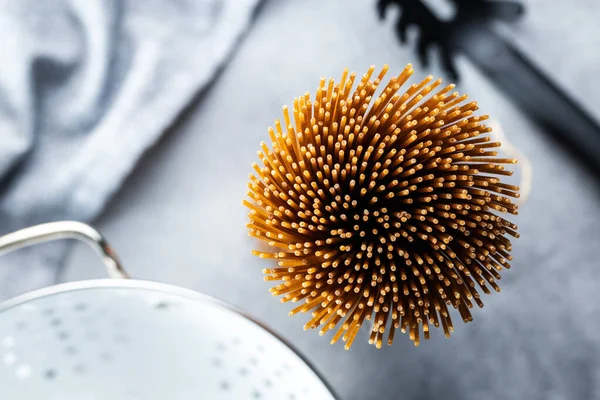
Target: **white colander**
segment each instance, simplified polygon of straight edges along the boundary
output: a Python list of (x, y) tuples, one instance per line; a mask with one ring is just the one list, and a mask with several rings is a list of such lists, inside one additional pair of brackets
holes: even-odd
[(265, 327), (242, 312), (217, 300), (190, 290), (161, 283), (128, 279), (111, 248), (93, 228), (77, 222), (60, 222), (41, 225), (0, 237), (0, 253), (38, 242), (67, 237), (83, 239), (94, 246), (103, 257), (113, 279), (91, 280), (62, 284), (28, 293), (0, 304), (0, 399), (15, 400), (41, 399), (48, 400), (101, 400), (258, 399), (336, 399), (333, 393), (310, 365), (293, 349)]

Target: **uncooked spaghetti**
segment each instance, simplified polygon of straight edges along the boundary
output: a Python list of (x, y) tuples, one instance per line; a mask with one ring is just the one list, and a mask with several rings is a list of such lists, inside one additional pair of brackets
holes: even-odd
[(431, 76), (399, 92), (414, 71), (410, 64), (375, 96), (387, 70), (387, 66), (373, 79), (374, 67), (370, 68), (355, 87), (356, 74), (344, 71), (339, 83), (322, 79), (313, 100), (308, 93), (294, 100), (292, 114), (283, 106), (283, 123), (275, 120), (275, 129), (269, 128), (271, 147), (263, 142), (258, 153), (261, 164), (253, 164), (255, 173), (250, 176), (247, 206), (250, 210), (249, 234), (268, 243), (268, 251), (253, 251), (258, 257), (276, 260), (276, 265), (264, 270), (266, 280), (280, 282), (270, 290), (284, 302), (301, 302), (290, 314), (310, 311), (313, 315), (304, 328), (319, 329), (321, 335), (333, 330), (332, 344), (341, 339), (349, 349), (364, 321), (373, 321), (369, 342), (380, 348), (384, 340), (392, 344), (396, 330), (406, 331), (417, 346), (421, 337), (429, 340), (431, 327), (441, 327), (447, 337), (454, 330), (449, 309), (456, 309), (465, 323), (472, 320), (470, 309), (475, 305), (483, 307), (479, 292), (499, 291), (500, 271), (509, 268), (511, 245), (508, 236), (518, 237), (517, 227), (499, 214), (517, 214), (517, 206), (509, 199), (518, 197), (519, 188), (502, 182), (500, 177), (512, 174), (502, 165), (516, 163), (514, 159), (500, 158), (495, 150), (501, 144), (490, 140), (490, 129), (481, 123), (489, 117), (475, 114), (478, 105)]

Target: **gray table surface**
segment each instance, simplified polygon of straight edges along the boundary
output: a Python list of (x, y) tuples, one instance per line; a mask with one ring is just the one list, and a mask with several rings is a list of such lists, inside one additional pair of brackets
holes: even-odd
[[(361, 73), (371, 64), (389, 63), (393, 72), (415, 59), (411, 49), (398, 47), (390, 18), (383, 26), (377, 22), (373, 1), (321, 0), (268, 0), (227, 68), (159, 145), (147, 155), (96, 224), (117, 249), (133, 276), (188, 287), (241, 306), (292, 341), (324, 375), (344, 399), (600, 399), (600, 275), (597, 271), (600, 254), (600, 212), (598, 182), (553, 143), (466, 61), (458, 60), (464, 79), (459, 89), (480, 102), (481, 109), (500, 122), (510, 140), (529, 156), (534, 166), (533, 191), (517, 220), (522, 236), (515, 246), (513, 267), (500, 282), (503, 292), (485, 297), (486, 308), (474, 311), (474, 323), (458, 326), (451, 340), (436, 332), (431, 340), (416, 349), (406, 337), (398, 336), (394, 347), (377, 350), (366, 343), (366, 332), (348, 352), (339, 345), (330, 347), (327, 339), (303, 330), (304, 316), (287, 317), (287, 309), (268, 293), (268, 284), (261, 279), (265, 263), (249, 254), (255, 243), (245, 234), (246, 211), (240, 204), (260, 140), (268, 140), (267, 129), (280, 114), (281, 106), (307, 90), (314, 91), (321, 76), (338, 78), (344, 66)], [(562, 1), (530, 0), (528, 17), (507, 32), (552, 76), (600, 118), (600, 27), (600, 3), (596, 0)], [(70, 257), (63, 279), (71, 280), (103, 276), (100, 263), (91, 251), (79, 245)], [(416, 75), (441, 74), (435, 59), (433, 67)]]

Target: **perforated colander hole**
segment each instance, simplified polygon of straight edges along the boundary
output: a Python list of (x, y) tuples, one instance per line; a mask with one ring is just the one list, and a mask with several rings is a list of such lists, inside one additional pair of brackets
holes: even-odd
[(125, 335), (121, 334), (117, 335), (114, 338), (115, 343), (119, 344), (120, 345), (125, 345), (129, 343), (130, 341), (129, 337)]
[(78, 364), (73, 367), (73, 371), (78, 375), (82, 375), (85, 374), (86, 370), (86, 368), (84, 364)]
[(261, 392), (257, 390), (253, 390), (252, 393), (252, 398), (257, 399), (262, 398), (262, 394)]
[(258, 359), (255, 357), (251, 357), (249, 360), (250, 364), (256, 366), (258, 363)]
[(157, 303), (154, 306), (156, 310), (166, 310), (170, 308), (171, 306), (171, 304), (165, 301), (161, 301)]
[(50, 321), (50, 325), (54, 327), (58, 327), (62, 325), (62, 320), (59, 318), (54, 318)]
[(225, 381), (222, 381), (219, 386), (220, 389), (224, 391), (228, 391), (230, 389), (230, 385), (229, 382)]
[(58, 375), (58, 371), (55, 369), (47, 369), (44, 373), (44, 378), (48, 380), (52, 380), (56, 379)]
[(225, 344), (221, 342), (217, 342), (216, 345), (217, 350), (221, 352), (225, 352), (227, 349), (226, 345)]
[(278, 378), (279, 378), (283, 375), (282, 374), (281, 370), (275, 370), (274, 372), (274, 376)]
[(222, 361), (218, 358), (214, 358), (213, 360), (212, 358), (211, 364), (215, 367), (221, 367), (222, 365)]
[(290, 393), (288, 397), (291, 400), (296, 400), (297, 398), (295, 394), (294, 393)]
[(64, 341), (68, 340), (70, 335), (69, 334), (67, 331), (61, 331), (57, 334), (57, 338), (62, 341)]
[(78, 353), (78, 349), (74, 346), (69, 346), (65, 348), (65, 353), (70, 356), (75, 355)]
[(80, 312), (84, 312), (88, 309), (87, 304), (83, 303), (79, 303), (74, 306), (75, 311)]
[(250, 371), (246, 368), (243, 367), (238, 370), (240, 371), (238, 371), (241, 376), (247, 376), (249, 372)]
[(100, 354), (100, 360), (104, 362), (109, 362), (113, 360), (113, 355), (107, 352), (104, 352)]
[(264, 381), (264, 385), (269, 388), (272, 387), (272, 383), (271, 380), (267, 379)]
[(25, 330), (27, 327), (28, 326), (26, 322), (22, 321), (19, 321), (15, 326), (16, 329), (20, 331)]
[(114, 320), (114, 325), (117, 327), (124, 327), (128, 324), (127, 323), (126, 319), (122, 318), (118, 318)]
[(257, 351), (260, 353), (264, 353), (265, 351), (265, 350), (264, 346), (263, 346), (259, 344), (257, 347)]
[(89, 341), (94, 341), (92, 342), (98, 341), (99, 337), (99, 336), (97, 332), (92, 330), (89, 330), (85, 332), (85, 338)]

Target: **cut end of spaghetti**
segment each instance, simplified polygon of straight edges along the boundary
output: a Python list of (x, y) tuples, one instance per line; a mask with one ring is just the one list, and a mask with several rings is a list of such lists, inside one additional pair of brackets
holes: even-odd
[(248, 185), (249, 234), (267, 243), (271, 250), (252, 252), (259, 257), (272, 259), (273, 267), (263, 270), (266, 280), (279, 283), (270, 290), (284, 302), (300, 302), (289, 314), (307, 313), (309, 319), (304, 329), (318, 329), (320, 336), (332, 331), (331, 344), (341, 340), (349, 350), (363, 324), (371, 327), (369, 342), (380, 349), (384, 341), (391, 346), (396, 330), (406, 333), (417, 347), (423, 338), (427, 340), (433, 328), (441, 328), (447, 338), (454, 329), (450, 314), (452, 309), (465, 323), (472, 320), (471, 308), (484, 306), (480, 294), (501, 290), (497, 284), (502, 270), (510, 268), (511, 237), (518, 237), (517, 226), (505, 219), (504, 214), (517, 214), (517, 206), (511, 199), (518, 197), (519, 188), (502, 182), (502, 177), (512, 174), (503, 167), (517, 160), (499, 157), (495, 150), (502, 144), (490, 141), (486, 115), (475, 115), (478, 106), (431, 76), (401, 91), (413, 72), (411, 64), (384, 84), (387, 65), (377, 76), (373, 65), (361, 78), (345, 69), (338, 83), (322, 78), (314, 97), (308, 93), (294, 100), (292, 108), (283, 107), (283, 119), (269, 129), (270, 144), (261, 143), (258, 155), (261, 164), (254, 164)]

